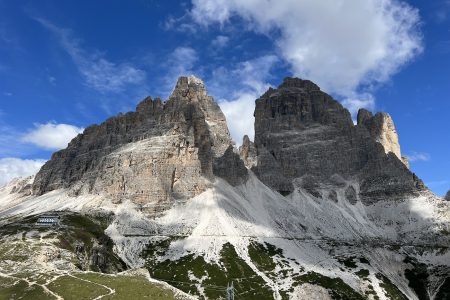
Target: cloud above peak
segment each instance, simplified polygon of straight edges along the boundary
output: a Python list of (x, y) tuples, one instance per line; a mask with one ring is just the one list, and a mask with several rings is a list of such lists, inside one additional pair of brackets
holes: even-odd
[(39, 159), (34, 160), (32, 159), (24, 159), (8, 157), (6, 158), (0, 158), (0, 187), (1, 187), (13, 179), (19, 177), (29, 176), (37, 173), (42, 166), (45, 162), (45, 160)]
[(83, 132), (84, 129), (72, 125), (66, 124), (58, 124), (50, 122), (45, 124), (35, 124), (35, 128), (31, 130), (22, 137), (22, 141), (26, 143), (30, 143), (43, 149), (50, 150), (57, 150), (61, 149), (66, 148), (68, 144), (74, 137)]
[(366, 96), (373, 86), (385, 82), (403, 66), (422, 51), (422, 40), (419, 26), (420, 20), (418, 10), (403, 2), (395, 0), (369, 0), (365, 1), (355, 0), (336, 1), (314, 0), (269, 0), (265, 1), (241, 0), (216, 1), (212, 0), (192, 0), (191, 16), (197, 23), (206, 26), (220, 23), (220, 27), (231, 26), (231, 17), (240, 17), (247, 25), (248, 30), (267, 35), (273, 41), (279, 56), (289, 64), (294, 75), (312, 80), (320, 85), (323, 90), (347, 98), (354, 111), (356, 107), (373, 107), (373, 98)]
[(107, 59), (98, 51), (89, 52), (81, 47), (81, 41), (73, 37), (73, 35), (70, 29), (59, 27), (47, 20), (40, 18), (35, 18), (42, 26), (54, 34), (57, 38), (61, 46), (71, 58), (82, 76), (85, 78), (86, 85), (96, 90), (101, 93), (116, 93), (124, 91), (128, 85), (142, 84), (145, 80), (146, 76), (146, 72), (126, 62), (118, 63), (113, 62)]

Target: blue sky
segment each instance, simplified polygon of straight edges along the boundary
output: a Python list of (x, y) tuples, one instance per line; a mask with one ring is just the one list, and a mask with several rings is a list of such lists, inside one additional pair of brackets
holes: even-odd
[(356, 0), (334, 1), (291, 0), (265, 1), (234, 0), (226, 1), (196, 0), (182, 2), (141, 0), (125, 1), (0, 1), (0, 185), (15, 176), (31, 174), (56, 150), (64, 147), (70, 139), (90, 124), (101, 122), (109, 116), (134, 109), (135, 105), (147, 95), (167, 98), (179, 75), (194, 74), (203, 79), (209, 91), (220, 104), (226, 115), (234, 139), (239, 143), (243, 134), (253, 135), (253, 101), (270, 86), (277, 86), (286, 75), (311, 79), (354, 112), (360, 107), (389, 112), (394, 119), (400, 139), (402, 154), (410, 157), (412, 170), (437, 194), (442, 195), (450, 188), (450, 118), (450, 0), (426, 1)]

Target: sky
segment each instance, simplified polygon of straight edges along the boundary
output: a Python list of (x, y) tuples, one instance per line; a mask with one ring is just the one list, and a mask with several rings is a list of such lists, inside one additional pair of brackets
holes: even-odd
[(295, 76), (313, 81), (349, 109), (354, 117), (359, 108), (364, 107), (374, 112), (385, 111), (393, 117), (399, 136), (402, 154), (409, 157), (411, 168), (437, 195), (444, 195), (450, 186), (450, 0), (413, 0), (405, 1), (383, 0), (218, 0), (166, 1), (138, 0), (59, 1), (55, 0), (29, 1), (14, 1), (0, 0), (0, 186), (15, 177), (33, 174), (55, 151), (66, 147), (68, 142), (90, 124), (100, 123), (112, 115), (133, 110), (138, 102), (148, 95), (167, 99), (179, 76), (194, 74), (205, 82), (208, 91), (220, 105), (226, 116), (232, 137), (240, 145), (244, 133), (253, 138), (253, 102), (271, 86), (276, 88), (286, 76)]

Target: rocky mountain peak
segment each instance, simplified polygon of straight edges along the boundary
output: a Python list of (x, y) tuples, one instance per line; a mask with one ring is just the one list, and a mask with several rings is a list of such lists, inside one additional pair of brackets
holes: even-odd
[(299, 78), (287, 77), (283, 79), (283, 81), (278, 87), (278, 89), (287, 88), (297, 88), (304, 89), (308, 91), (320, 91), (320, 89), (318, 85), (309, 80), (304, 80)]
[(190, 198), (204, 191), (216, 175), (222, 177), (232, 184), (242, 183), (246, 180), (247, 172), (243, 162), (235, 159), (238, 155), (233, 152), (233, 144), (227, 126), (225, 117), (214, 99), (208, 95), (202, 81), (193, 76), (179, 78), (175, 88), (168, 100), (164, 102), (158, 98), (145, 97), (136, 107), (136, 111), (118, 115), (107, 120), (101, 124), (89, 126), (84, 132), (73, 140), (66, 149), (56, 152), (37, 174), (33, 186), (33, 193), (39, 195), (52, 190), (63, 188), (70, 189), (73, 194), (89, 193), (107, 195), (115, 201), (120, 202), (127, 199), (146, 206), (155, 211), (175, 200)]
[(247, 135), (244, 135), (242, 144), (239, 148), (239, 153), (246, 166), (246, 167), (250, 168), (256, 165), (257, 157), (257, 152), (254, 144)]
[(374, 140), (378, 142), (382, 145), (384, 149), (386, 154), (390, 152), (394, 153), (401, 161), (402, 159), (400, 149), (400, 145), (398, 139), (398, 135), (392, 118), (389, 113), (381, 112), (377, 112), (374, 116), (368, 111), (364, 109), (359, 109), (357, 117), (357, 124), (361, 126), (365, 126), (371, 135)]
[(202, 80), (192, 75), (190, 76), (183, 76), (179, 77), (172, 93), (169, 97), (169, 99), (184, 99), (190, 101), (198, 101), (202, 99), (206, 99), (211, 100), (212, 98), (208, 98), (206, 89)]
[(355, 182), (355, 187), (347, 187), (356, 192), (353, 202), (359, 199), (367, 204), (386, 198), (400, 198), (407, 194), (413, 194), (423, 188), (423, 183), (402, 164), (397, 133), (391, 117), (385, 113), (378, 113), (373, 116), (368, 110), (361, 110), (358, 116), (358, 126), (353, 125), (349, 111), (330, 96), (320, 90), (318, 86), (309, 81), (296, 78), (288, 78), (276, 89), (270, 89), (256, 101), (255, 116), (255, 146), (257, 150), (257, 166), (252, 169), (264, 183), (283, 194), (292, 193), (298, 185), (304, 185), (317, 196), (321, 194), (315, 192), (321, 185), (332, 186), (336, 175), (348, 182)]

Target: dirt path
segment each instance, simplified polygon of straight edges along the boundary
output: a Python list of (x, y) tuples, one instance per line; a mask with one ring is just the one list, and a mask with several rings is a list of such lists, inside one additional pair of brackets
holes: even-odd
[(47, 286), (45, 285), (49, 283), (43, 284), (39, 284), (33, 281), (30, 281), (26, 278), (21, 278), (13, 276), (8, 274), (2, 273), (0, 271), (0, 276), (13, 279), (19, 281), (25, 281), (28, 285), (29, 286), (36, 285), (42, 287), (45, 292), (53, 296), (58, 300), (64, 300), (61, 296), (55, 293), (49, 289), (48, 290)]
[(80, 278), (71, 274), (67, 274), (67, 276), (80, 280), (86, 282), (100, 286), (105, 288), (110, 292), (107, 294), (101, 295), (93, 299), (93, 300), (97, 300), (101, 299), (106, 296), (109, 296), (115, 294), (115, 290), (105, 285), (94, 282), (91, 281), (86, 279)]

